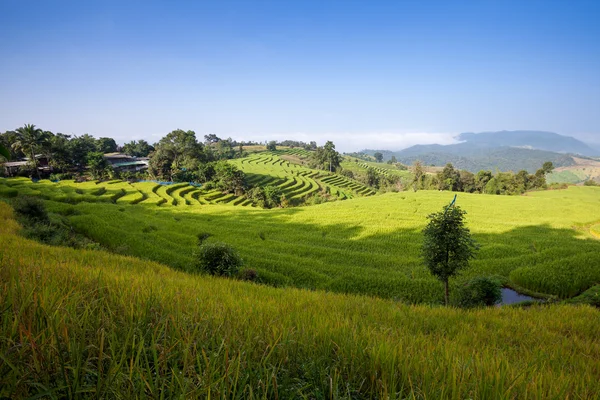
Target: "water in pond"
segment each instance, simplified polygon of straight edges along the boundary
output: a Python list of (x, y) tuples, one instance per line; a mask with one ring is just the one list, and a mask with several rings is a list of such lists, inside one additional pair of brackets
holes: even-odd
[(502, 299), (500, 304), (502, 305), (519, 303), (530, 300), (537, 300), (529, 296), (523, 295), (511, 289), (507, 288), (502, 288)]

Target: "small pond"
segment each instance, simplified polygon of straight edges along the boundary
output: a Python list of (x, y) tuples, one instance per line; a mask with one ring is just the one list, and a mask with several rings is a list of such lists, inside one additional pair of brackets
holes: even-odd
[(500, 305), (504, 305), (513, 304), (519, 303), (532, 300), (534, 301), (538, 301), (540, 300), (529, 296), (523, 295), (511, 289), (507, 288), (502, 288), (502, 299)]

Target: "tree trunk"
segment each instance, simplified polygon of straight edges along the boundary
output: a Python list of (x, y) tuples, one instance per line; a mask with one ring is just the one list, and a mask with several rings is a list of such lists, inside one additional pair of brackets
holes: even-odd
[(444, 283), (445, 283), (445, 305), (448, 306), (449, 302), (449, 283), (447, 279)]

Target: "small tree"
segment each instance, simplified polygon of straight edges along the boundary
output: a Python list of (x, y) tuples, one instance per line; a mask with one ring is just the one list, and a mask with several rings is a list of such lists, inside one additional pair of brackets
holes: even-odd
[(464, 218), (465, 212), (459, 207), (454, 205), (455, 200), (443, 210), (428, 216), (429, 222), (424, 230), (423, 255), (426, 266), (434, 276), (445, 284), (445, 303), (447, 306), (449, 299), (449, 279), (468, 267), (469, 260), (473, 258), (478, 247), (476, 243), (472, 238), (469, 229), (465, 227)]
[(383, 154), (379, 152), (375, 152), (374, 155), (375, 160), (376, 158), (376, 162), (380, 163), (381, 162), (383, 161)]
[(266, 146), (266, 150), (271, 151), (276, 151), (277, 147), (277, 142), (275, 141), (269, 141)]
[(100, 179), (104, 174), (106, 170), (109, 165), (107, 161), (104, 157), (103, 153), (99, 152), (92, 152), (87, 154), (87, 163), (90, 174), (93, 179)]
[(415, 161), (413, 165), (413, 182), (412, 180), (413, 190), (416, 192), (420, 187), (422, 183), (423, 179), (425, 175), (422, 164), (420, 161)]

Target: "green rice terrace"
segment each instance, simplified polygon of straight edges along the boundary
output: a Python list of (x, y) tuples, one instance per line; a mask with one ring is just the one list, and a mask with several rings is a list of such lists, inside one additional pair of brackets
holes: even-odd
[[(599, 311), (587, 305), (543, 304), (527, 307), (497, 307), (468, 310), (412, 303), (441, 303), (441, 285), (425, 272), (418, 252), (425, 216), (448, 202), (450, 193), (433, 191), (393, 193), (307, 207), (268, 210), (203, 203), (182, 185), (155, 189), (153, 184), (40, 182), (12, 179), (0, 181), (1, 194), (10, 197), (29, 195), (44, 198), (52, 219), (62, 220), (101, 245), (103, 249), (88, 250), (44, 245), (24, 238), (9, 206), (0, 202), (0, 305), (0, 398), (67, 398), (396, 399), (594, 399), (599, 392), (600, 326)], [(455, 284), (473, 275), (498, 275), (511, 285), (572, 302), (598, 296), (600, 279), (600, 241), (594, 236), (600, 222), (600, 187), (573, 187), (566, 190), (537, 192), (524, 196), (460, 195), (458, 202), (469, 211), (468, 224), (483, 248), (471, 267)], [(199, 237), (208, 235), (236, 246), (249, 268), (257, 270), (260, 284), (186, 273)], [(251, 168), (268, 168), (270, 161)]]
[[(247, 205), (247, 201), (217, 192), (206, 192), (188, 184), (160, 185), (148, 182), (131, 184), (119, 181), (77, 183), (70, 181), (34, 183), (26, 179), (2, 179), (0, 183), (0, 195), (7, 197), (30, 195), (46, 199), (50, 211), (67, 220), (69, 225), (105, 248), (118, 253), (156, 261), (184, 271), (189, 269), (199, 236), (204, 235), (229, 243), (239, 250), (248, 267), (257, 272), (259, 282), (275, 286), (289, 286), (374, 296), (399, 300), (410, 303), (441, 303), (441, 285), (423, 266), (420, 254), (421, 232), (428, 215), (448, 202), (450, 193), (434, 191), (404, 192), (357, 198), (351, 201), (329, 203), (317, 206), (270, 210), (230, 206)], [(600, 244), (597, 233), (600, 216), (600, 187), (572, 187), (567, 190), (532, 192), (525, 196), (493, 196), (461, 193), (458, 203), (469, 212), (469, 226), (482, 249), (470, 268), (454, 281), (455, 286), (477, 275), (494, 275), (502, 278), (507, 286), (526, 292), (558, 299), (569, 299), (600, 283)], [(324, 179), (299, 166), (283, 162), (274, 155), (259, 155), (238, 161), (251, 177), (263, 176), (289, 188), (288, 194), (299, 193), (285, 176), (294, 176), (307, 192)], [(290, 169), (280, 179), (275, 175), (279, 169)]]
[[(131, 204), (173, 206), (187, 206), (217, 204), (247, 206), (253, 205), (252, 201), (243, 196), (238, 196), (218, 190), (205, 190), (201, 187), (186, 183), (164, 184), (153, 182), (144, 182), (130, 183), (119, 180), (101, 182), (93, 181), (77, 183), (68, 180), (54, 183), (44, 179), (35, 186), (28, 185), (29, 179), (15, 179), (7, 180), (1, 189), (0, 195), (10, 196), (19, 193), (23, 195), (39, 195), (52, 200), (68, 202), (107, 202), (119, 204)], [(260, 152), (245, 158), (229, 161), (245, 173), (249, 184), (258, 186), (273, 185), (279, 187), (288, 200), (294, 203), (301, 203), (316, 192), (324, 191), (341, 200), (376, 194), (374, 190), (356, 181), (337, 174), (312, 169), (287, 161), (274, 152)], [(306, 154), (301, 150), (278, 151), (283, 155)]]
[(349, 156), (345, 156), (343, 162), (342, 160), (341, 166), (346, 170), (354, 172), (366, 172), (367, 169), (371, 168), (380, 174), (385, 176), (389, 176), (394, 175), (406, 179), (412, 176), (409, 170), (400, 170), (394, 165), (384, 163), (368, 162)]
[(250, 184), (261, 186), (269, 184), (279, 186), (289, 200), (301, 200), (319, 191), (324, 190), (342, 200), (348, 199), (359, 196), (369, 196), (375, 193), (372, 189), (357, 182), (337, 174), (311, 169), (285, 159), (285, 156), (294, 156), (296, 163), (307, 157), (309, 153), (304, 150), (292, 149), (282, 151), (257, 153), (249, 157), (230, 161), (246, 174)]

